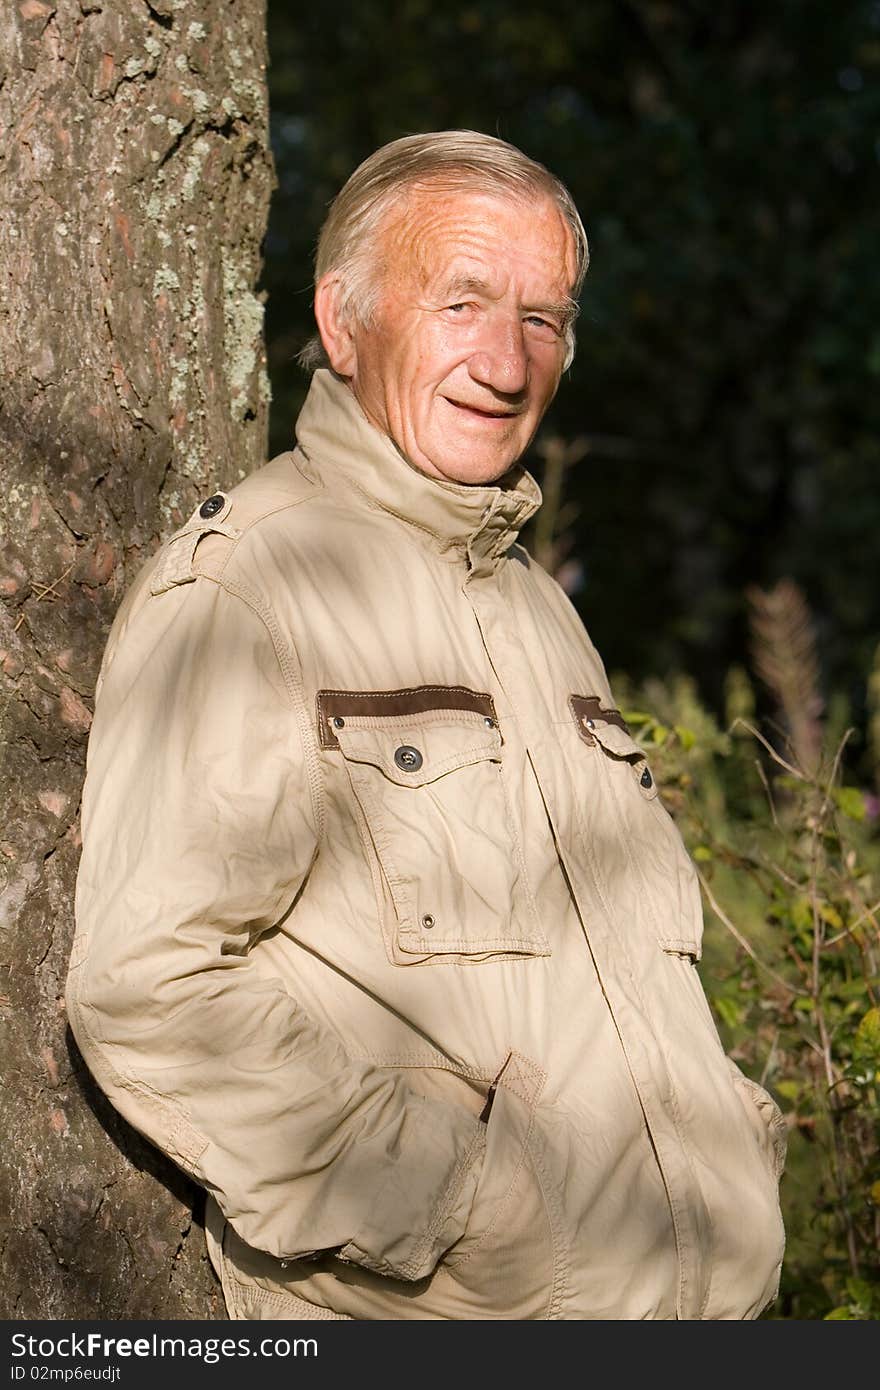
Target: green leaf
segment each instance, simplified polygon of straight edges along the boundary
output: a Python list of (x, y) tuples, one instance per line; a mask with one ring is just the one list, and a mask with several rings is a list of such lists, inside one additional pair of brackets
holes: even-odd
[(621, 713), (627, 724), (640, 726), (653, 723), (653, 716), (642, 711), (632, 710), (622, 710)]
[(801, 793), (805, 785), (803, 779), (794, 777), (786, 774), (780, 774), (775, 780), (775, 785), (780, 788), (797, 793)]
[(674, 726), (676, 733), (683, 748), (688, 751), (696, 744), (696, 734), (690, 729), (680, 724)]
[(840, 1306), (828, 1313), (823, 1320), (857, 1320), (849, 1308), (845, 1306)]
[(873, 1290), (871, 1285), (867, 1280), (856, 1277), (847, 1278), (845, 1287), (849, 1296), (853, 1303), (866, 1307), (870, 1306), (873, 1300)]
[(798, 998), (794, 1002), (793, 1007), (796, 1011), (803, 1012), (812, 1012), (815, 1008), (815, 1002), (811, 997), (803, 996)]
[(782, 1080), (774, 1081), (774, 1088), (784, 1099), (796, 1102), (800, 1095), (802, 1087), (800, 1082), (792, 1079), (784, 1079)]
[(833, 789), (832, 794), (834, 799), (842, 813), (851, 819), (860, 822), (864, 820), (866, 810), (864, 796), (860, 789), (849, 785)]
[(743, 1007), (735, 1001), (724, 996), (717, 996), (713, 1001), (715, 1008), (725, 1025), (732, 1028), (737, 1026), (743, 1019)]
[(791, 922), (798, 928), (807, 929), (813, 926), (813, 914), (810, 899), (804, 896), (799, 896), (792, 899), (790, 903)]
[(862, 1018), (856, 1030), (853, 1040), (853, 1053), (859, 1061), (875, 1064), (880, 1063), (880, 1007), (873, 1007)]
[(873, 977), (860, 976), (848, 981), (838, 981), (834, 987), (834, 993), (840, 1000), (850, 1000), (855, 1001), (848, 1006), (851, 1009), (859, 1005), (863, 1005), (868, 988), (874, 983)]
[(830, 903), (823, 903), (819, 905), (819, 915), (830, 926), (837, 930), (842, 929), (844, 925), (843, 920), (835, 908)]
[(713, 858), (712, 850), (707, 845), (697, 845), (692, 852), (693, 859), (698, 862), (710, 862)]

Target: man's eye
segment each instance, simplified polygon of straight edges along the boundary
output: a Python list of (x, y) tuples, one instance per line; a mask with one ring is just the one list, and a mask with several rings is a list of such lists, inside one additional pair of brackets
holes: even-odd
[(459, 302), (447, 306), (447, 311), (452, 313), (463, 312), (472, 306), (465, 302)]
[(557, 336), (562, 332), (561, 328), (558, 324), (539, 315), (529, 315), (525, 317), (525, 322), (537, 328), (545, 330)]

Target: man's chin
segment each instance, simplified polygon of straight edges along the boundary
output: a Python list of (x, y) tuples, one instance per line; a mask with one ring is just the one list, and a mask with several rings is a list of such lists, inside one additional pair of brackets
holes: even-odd
[(497, 484), (519, 461), (521, 454), (509, 446), (502, 449), (480, 449), (473, 440), (463, 440), (455, 450), (439, 450), (430, 457), (429, 466), (424, 469), (439, 480), (469, 486), (489, 486)]
[(515, 465), (516, 460), (492, 461), (483, 462), (471, 459), (465, 461), (459, 460), (438, 466), (438, 480), (466, 486), (483, 487), (498, 485)]

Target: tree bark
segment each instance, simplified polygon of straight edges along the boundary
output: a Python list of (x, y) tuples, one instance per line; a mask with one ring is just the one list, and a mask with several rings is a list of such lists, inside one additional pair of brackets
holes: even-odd
[(90, 1080), (66, 1026), (63, 992), (72, 932), (74, 883), (79, 847), (78, 812), (95, 677), (111, 620), (126, 586), (151, 551), (215, 488), (231, 485), (264, 460), (268, 401), (258, 277), (272, 178), (267, 129), (264, 0), (8, 0), (0, 14), (0, 761), (3, 809), (0, 821), (0, 1007), (2, 1050), (0, 1193), (0, 1318), (222, 1318), (224, 1305), (204, 1252), (198, 1194), (189, 1181), (118, 1117)]

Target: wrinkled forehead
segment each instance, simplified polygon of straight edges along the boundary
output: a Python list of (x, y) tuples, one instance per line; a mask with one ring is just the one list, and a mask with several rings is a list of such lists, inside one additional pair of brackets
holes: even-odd
[(573, 287), (577, 272), (574, 234), (562, 212), (549, 194), (465, 189), (434, 181), (406, 187), (386, 213), (378, 232), (378, 260), (387, 281), (425, 291), (446, 280), (466, 280), (470, 274), (481, 279), (490, 273), (502, 277), (512, 268), (564, 295)]

